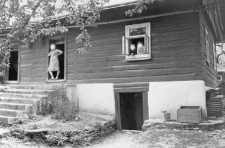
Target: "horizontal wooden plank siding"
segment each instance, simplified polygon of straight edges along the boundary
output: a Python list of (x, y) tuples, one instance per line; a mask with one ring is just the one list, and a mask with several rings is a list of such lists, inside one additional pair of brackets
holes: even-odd
[[(105, 25), (101, 25), (95, 28), (89, 28), (89, 32), (92, 37), (92, 47), (84, 53), (77, 53), (78, 48), (82, 47), (82, 45), (76, 43), (75, 39), (80, 30), (73, 28), (69, 30), (66, 36), (67, 39), (66, 46), (67, 57), (66, 62), (67, 63), (66, 72), (67, 82), (72, 83), (115, 83), (116, 86), (121, 88), (127, 86), (136, 88), (147, 87), (147, 82), (164, 81), (173, 81), (194, 80), (198, 80), (202, 79), (202, 62), (201, 55), (199, 15), (198, 13), (193, 13), (189, 14), (186, 14), (170, 16), (138, 21)], [(151, 50), (152, 58), (149, 60), (128, 62), (122, 54), (122, 38), (125, 34), (125, 26), (133, 24), (143, 23), (146, 22), (151, 22)], [(24, 83), (29, 82), (42, 83), (46, 83), (47, 65), (48, 59), (47, 57), (48, 49), (47, 45), (48, 39), (40, 41), (33, 46), (33, 48), (24, 48), (21, 53), (21, 82)]]
[(202, 75), (204, 82), (205, 80), (206, 85), (212, 87), (216, 87), (218, 83), (217, 80), (217, 73), (215, 69), (214, 68), (214, 58), (213, 51), (214, 50), (210, 49), (210, 59), (208, 63), (207, 60), (206, 49), (205, 32), (205, 28), (207, 29), (210, 37), (213, 41), (214, 43), (215, 41), (215, 36), (214, 38), (212, 27), (210, 27), (210, 25), (207, 19), (207, 17), (205, 13), (199, 13), (200, 19), (200, 37), (202, 60), (201, 59), (202, 67)]
[[(110, 25), (102, 25), (90, 30), (92, 37), (92, 43), (93, 47), (85, 53), (75, 55), (74, 69), (75, 73), (73, 79), (75, 83), (114, 83), (120, 87), (128, 83), (137, 83), (138, 87), (141, 82), (166, 81), (195, 80), (201, 79), (200, 70), (201, 60), (198, 58), (201, 53), (200, 49), (199, 24), (199, 17), (198, 13), (191, 13), (193, 14), (177, 15), (171, 16), (139, 21), (137, 22), (121, 23)], [(129, 62), (125, 60), (125, 56), (122, 53), (122, 37), (125, 33), (125, 25), (143, 23), (146, 22), (151, 22), (152, 59), (150, 60)], [(74, 45), (70, 45), (75, 51), (78, 46), (74, 42)], [(75, 30), (71, 30), (68, 34), (74, 34)]]

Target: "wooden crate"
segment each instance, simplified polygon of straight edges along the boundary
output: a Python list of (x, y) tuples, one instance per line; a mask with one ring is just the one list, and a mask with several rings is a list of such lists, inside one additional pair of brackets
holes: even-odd
[(177, 110), (177, 121), (181, 122), (192, 123), (200, 123), (202, 120), (202, 108), (199, 106), (181, 106), (180, 109)]

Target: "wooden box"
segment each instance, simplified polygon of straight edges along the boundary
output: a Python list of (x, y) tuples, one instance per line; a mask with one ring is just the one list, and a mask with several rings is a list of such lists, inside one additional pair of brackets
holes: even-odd
[(181, 106), (180, 109), (177, 110), (177, 121), (181, 122), (192, 123), (200, 123), (202, 120), (202, 108), (199, 106)]

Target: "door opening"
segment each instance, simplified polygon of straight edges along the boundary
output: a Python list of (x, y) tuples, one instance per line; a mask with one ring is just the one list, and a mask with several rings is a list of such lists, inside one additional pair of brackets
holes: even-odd
[[(51, 40), (49, 41), (49, 45), (54, 44), (56, 48), (55, 49), (62, 51), (62, 54), (57, 57), (57, 60), (59, 72), (58, 79), (57, 76), (57, 71), (52, 71), (53, 77), (56, 79), (51, 79), (51, 75), (50, 75), (48, 71), (48, 73), (47, 80), (50, 81), (56, 81), (65, 80), (65, 54), (66, 56), (65, 51), (65, 46), (64, 39), (60, 39), (56, 40)], [(50, 61), (51, 55), (50, 57), (49, 55), (48, 65), (49, 67)], [(49, 52), (50, 54), (51, 50), (49, 47)]]
[(18, 79), (18, 51), (11, 51), (11, 56), (9, 62), (10, 60), (10, 66), (8, 72), (8, 81), (17, 81)]
[(19, 58), (19, 52), (18, 47), (13, 47), (15, 48), (11, 49), (10, 53), (11, 57), (9, 59), (10, 67), (5, 70), (5, 75), (4, 82), (7, 83), (18, 83), (19, 79), (19, 64), (18, 66)]
[(134, 92), (130, 93), (120, 93), (119, 96), (120, 114), (121, 125), (121, 129), (128, 130), (141, 130), (142, 128), (143, 123), (144, 119), (143, 114), (143, 93), (141, 92)]

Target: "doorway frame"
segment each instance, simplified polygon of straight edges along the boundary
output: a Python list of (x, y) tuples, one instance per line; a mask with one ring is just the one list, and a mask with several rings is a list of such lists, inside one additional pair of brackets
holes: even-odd
[[(8, 78), (7, 74), (9, 74), (5, 71), (7, 70), (4, 70), (3, 75), (4, 75), (3, 79), (3, 83), (6, 84), (16, 84), (20, 83), (20, 68), (21, 54), (21, 44), (17, 44), (13, 45), (19, 47), (15, 49), (18, 49), (16, 50), (14, 50), (14, 49), (14, 47), (12, 51), (18, 51), (18, 66), (17, 77), (17, 81), (9, 81)], [(8, 68), (7, 69), (8, 71)]]
[(115, 107), (116, 117), (115, 117), (117, 128), (118, 130), (122, 130), (121, 114), (120, 101), (120, 93), (142, 93), (143, 109), (143, 123), (144, 121), (149, 119), (148, 101), (148, 96), (146, 91), (125, 91), (123, 92), (115, 92)]
[(57, 40), (62, 39), (64, 40), (63, 44), (64, 42), (64, 54), (63, 52), (64, 58), (64, 79), (56, 80), (49, 80), (48, 77), (48, 71), (46, 71), (46, 82), (49, 83), (53, 83), (66, 82), (67, 80), (67, 36), (65, 35), (58, 35), (51, 37), (47, 39), (47, 55), (46, 53), (47, 57), (47, 61), (46, 70), (48, 69), (49, 63), (49, 55), (48, 57), (49, 52), (49, 48), (50, 44), (49, 42), (52, 40)]

